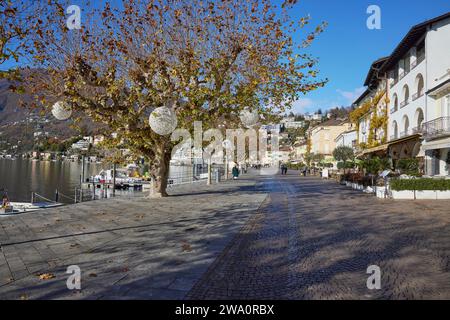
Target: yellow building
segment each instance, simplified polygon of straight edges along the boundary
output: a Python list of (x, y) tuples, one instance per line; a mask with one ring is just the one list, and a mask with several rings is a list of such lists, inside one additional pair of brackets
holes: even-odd
[(336, 147), (336, 143), (335, 139), (341, 134), (352, 129), (352, 124), (347, 120), (331, 119), (316, 126), (310, 130), (311, 152), (316, 155), (320, 154), (325, 156), (325, 159), (332, 158), (332, 153)]
[(387, 129), (388, 123), (387, 102), (387, 90), (386, 79), (381, 75), (377, 73), (379, 69), (388, 58), (381, 58), (373, 63), (370, 68), (364, 84), (367, 88), (363, 93), (352, 105), (356, 108), (350, 115), (351, 120), (356, 126), (358, 137), (359, 155), (370, 154), (376, 154), (381, 155), (387, 152)]

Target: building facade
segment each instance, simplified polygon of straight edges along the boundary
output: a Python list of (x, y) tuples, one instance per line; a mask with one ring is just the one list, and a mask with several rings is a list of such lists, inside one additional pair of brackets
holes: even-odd
[(450, 52), (450, 13), (441, 16), (417, 25), (412, 28), (397, 47), (383, 66), (381, 71), (388, 73), (390, 103), (389, 120), (390, 154), (393, 159), (410, 158), (419, 158), (422, 163), (424, 173), (431, 176), (438, 175), (450, 175), (447, 161), (450, 144), (450, 125), (449, 121), (450, 111), (448, 107), (449, 94)]
[(351, 131), (352, 125), (348, 120), (342, 120), (332, 119), (318, 125), (310, 130), (311, 149), (311, 153), (316, 154), (321, 154), (327, 157), (331, 158), (333, 152), (336, 147), (336, 143), (335, 139), (341, 134), (345, 132)]
[(356, 150), (358, 138), (358, 132), (355, 130), (349, 130), (351, 131), (346, 131), (338, 135), (335, 140), (336, 146), (337, 147), (346, 146), (344, 147), (349, 147), (355, 150)]
[(394, 168), (398, 160), (414, 158), (418, 159), (423, 173), (430, 176), (450, 176), (450, 33), (450, 12), (412, 27), (390, 55), (374, 62), (371, 66), (365, 82), (367, 89), (353, 104), (356, 108), (351, 117), (358, 127), (358, 142), (360, 146), (360, 156), (387, 156), (393, 160)]

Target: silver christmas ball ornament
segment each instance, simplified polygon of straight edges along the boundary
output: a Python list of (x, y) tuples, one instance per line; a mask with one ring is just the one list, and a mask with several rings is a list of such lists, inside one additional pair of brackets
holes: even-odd
[(175, 112), (171, 109), (167, 107), (159, 107), (152, 112), (149, 117), (149, 123), (152, 130), (156, 133), (160, 135), (168, 135), (172, 133), (176, 128), (178, 124), (177, 119)]
[(70, 118), (72, 114), (72, 109), (69, 104), (63, 101), (58, 101), (53, 105), (52, 109), (52, 113), (55, 118), (62, 121)]
[(239, 116), (242, 124), (247, 128), (250, 128), (254, 126), (259, 122), (260, 118), (257, 110), (250, 110), (249, 108), (245, 108), (245, 109), (241, 111)]

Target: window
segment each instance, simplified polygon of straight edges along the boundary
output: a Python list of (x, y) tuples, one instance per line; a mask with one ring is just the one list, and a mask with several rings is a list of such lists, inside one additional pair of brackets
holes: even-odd
[(425, 56), (425, 41), (422, 41), (417, 47), (417, 64), (424, 60)]
[(398, 128), (397, 123), (395, 120), (393, 123), (393, 134), (391, 138), (392, 138), (391, 140), (397, 139), (398, 137)]
[(450, 117), (450, 95), (447, 95), (446, 98), (446, 105), (447, 113), (447, 117)]
[(410, 62), (411, 58), (409, 53), (408, 53), (404, 60), (404, 68), (405, 74), (410, 72)]
[(398, 109), (398, 99), (397, 94), (394, 94), (393, 99), (393, 112), (397, 111)]

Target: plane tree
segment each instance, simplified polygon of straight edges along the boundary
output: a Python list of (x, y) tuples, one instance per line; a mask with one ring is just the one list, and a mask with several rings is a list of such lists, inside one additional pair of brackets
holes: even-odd
[(239, 112), (245, 108), (256, 110), (267, 119), (290, 108), (300, 95), (323, 86), (327, 81), (318, 78), (317, 60), (304, 51), (323, 30), (324, 23), (309, 28), (309, 17), (293, 19), (290, 12), (296, 1), (287, 1), (278, 7), (268, 0), (225, 0), (221, 1), (157, 0), (110, 1), (82, 6), (81, 29), (70, 30), (67, 25), (66, 7), (70, 4), (64, 0), (51, 0), (45, 15), (40, 17), (45, 23), (37, 24), (32, 41), (34, 45), (34, 72), (30, 72), (27, 80), (38, 104), (51, 108), (55, 101), (60, 101), (72, 111), (72, 118), (87, 116), (97, 123), (104, 125), (104, 133), (111, 145), (121, 144), (138, 156), (145, 156), (150, 164), (150, 173), (155, 182), (152, 194), (156, 196), (167, 196), (166, 190), (170, 159), (175, 144), (171, 139), (170, 132), (155, 132), (149, 124), (149, 115), (158, 108), (163, 107), (170, 111), (169, 117), (175, 116), (177, 127), (192, 130), (194, 121), (202, 121), (204, 130), (227, 122), (228, 127), (239, 123)]

